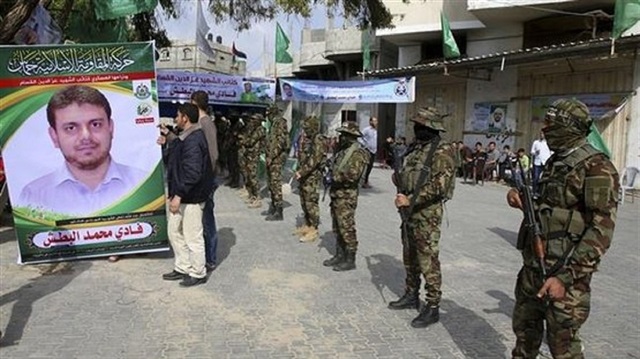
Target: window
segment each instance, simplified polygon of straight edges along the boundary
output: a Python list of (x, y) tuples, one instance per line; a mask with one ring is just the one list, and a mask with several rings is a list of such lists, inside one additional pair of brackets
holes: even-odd
[(184, 55), (183, 60), (192, 60), (192, 51), (190, 48), (186, 48), (182, 50)]
[(341, 113), (341, 123), (347, 122), (348, 121), (352, 122), (356, 122), (356, 111), (350, 110), (342, 110)]
[(161, 49), (160, 52), (160, 61), (169, 61), (170, 59), (170, 53), (169, 49)]

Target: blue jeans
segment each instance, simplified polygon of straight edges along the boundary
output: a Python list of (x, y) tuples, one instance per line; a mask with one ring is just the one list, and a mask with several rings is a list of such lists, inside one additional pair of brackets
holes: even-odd
[(532, 189), (534, 194), (539, 194), (538, 191), (538, 182), (544, 167), (545, 166), (538, 166), (534, 165), (533, 167), (532, 180)]
[(203, 215), (203, 227), (205, 246), (205, 257), (207, 265), (216, 265), (216, 255), (218, 238), (216, 225), (214, 211), (215, 204), (214, 201), (214, 195), (218, 186), (216, 184), (205, 202), (205, 205)]

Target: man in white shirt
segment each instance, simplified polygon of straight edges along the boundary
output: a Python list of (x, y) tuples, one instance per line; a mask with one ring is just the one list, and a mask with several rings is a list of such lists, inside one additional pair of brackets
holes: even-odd
[(115, 204), (141, 184), (147, 175), (144, 171), (114, 162), (110, 154), (114, 130), (114, 124), (111, 118), (111, 108), (107, 99), (100, 91), (88, 86), (76, 85), (64, 88), (53, 95), (47, 106), (47, 119), (50, 126), (48, 131), (54, 146), (60, 150), (66, 162), (58, 169), (31, 182), (24, 187), (19, 197), (17, 206), (27, 206), (37, 209), (72, 216), (91, 216), (96, 212)]
[(532, 188), (535, 196), (539, 196), (538, 189), (538, 181), (545, 165), (547, 160), (550, 158), (552, 153), (549, 148), (545, 139), (543, 132), (541, 130), (539, 139), (534, 141), (531, 150), (531, 154), (533, 158)]
[(369, 176), (373, 167), (374, 162), (377, 151), (377, 125), (378, 121), (376, 117), (371, 117), (369, 121), (369, 126), (362, 130), (362, 137), (359, 138), (359, 142), (367, 149), (370, 155), (370, 159), (364, 175), (364, 181), (362, 187), (365, 188), (370, 188), (369, 180)]

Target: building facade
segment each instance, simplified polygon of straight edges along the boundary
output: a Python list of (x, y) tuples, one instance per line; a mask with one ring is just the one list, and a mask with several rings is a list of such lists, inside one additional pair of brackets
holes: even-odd
[(220, 37), (215, 42), (210, 34), (207, 40), (214, 53), (215, 57), (210, 57), (197, 49), (195, 42), (174, 41), (171, 47), (163, 48), (158, 49), (159, 57), (155, 64), (158, 70), (174, 70), (205, 73), (216, 73), (245, 76), (246, 70), (246, 62), (235, 58), (232, 52), (232, 48), (222, 44), (222, 40)]

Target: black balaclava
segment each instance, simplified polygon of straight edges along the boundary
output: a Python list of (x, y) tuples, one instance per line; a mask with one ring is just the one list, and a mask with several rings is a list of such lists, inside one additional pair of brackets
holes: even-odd
[(414, 132), (416, 140), (422, 142), (429, 142), (434, 139), (438, 137), (439, 137), (439, 131), (423, 125), (416, 123), (414, 125)]

